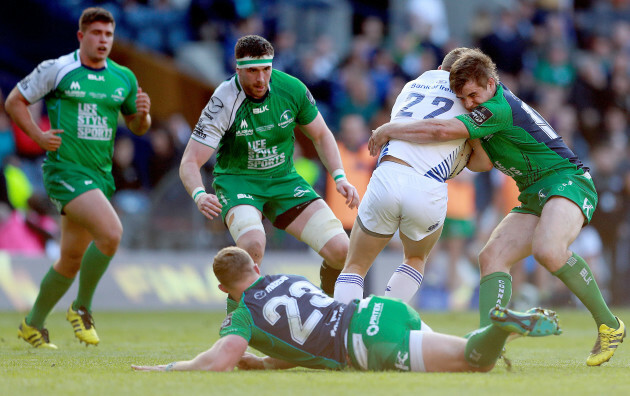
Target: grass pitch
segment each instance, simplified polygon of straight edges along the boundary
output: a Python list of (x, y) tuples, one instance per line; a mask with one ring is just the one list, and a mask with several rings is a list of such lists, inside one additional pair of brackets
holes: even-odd
[[(95, 313), (101, 345), (87, 348), (75, 339), (70, 324), (65, 321), (63, 312), (54, 312), (46, 322), (53, 342), (60, 348), (56, 351), (36, 350), (16, 337), (17, 327), (24, 314), (12, 312), (0, 313), (0, 395), (151, 395), (280, 395), (297, 394), (301, 396), (366, 395), (496, 395), (630, 395), (630, 342), (623, 343), (611, 361), (600, 367), (586, 367), (585, 360), (595, 339), (595, 327), (588, 312), (578, 310), (559, 310), (559, 316), (564, 333), (560, 336), (540, 338), (518, 339), (508, 344), (507, 355), (512, 361), (513, 367), (509, 372), (501, 361), (491, 373), (457, 373), (453, 374), (399, 373), (328, 372), (303, 369), (268, 372), (235, 372), (227, 373), (185, 372), (158, 373), (132, 372), (130, 364), (156, 364), (192, 358), (199, 352), (206, 349), (217, 339), (219, 326), (224, 316), (221, 312), (99, 312)], [(454, 313), (431, 313), (423, 313), (423, 319), (438, 331), (462, 336), (478, 324), (476, 312)], [(614, 309), (615, 313), (630, 324), (630, 309)]]

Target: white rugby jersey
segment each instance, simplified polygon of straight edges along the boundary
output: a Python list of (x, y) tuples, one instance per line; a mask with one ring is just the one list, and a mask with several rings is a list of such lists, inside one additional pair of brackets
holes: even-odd
[[(432, 70), (424, 73), (416, 79), (407, 83), (399, 95), (392, 109), (391, 122), (407, 122), (432, 118), (449, 119), (467, 112), (449, 86), (449, 72), (441, 70)], [(418, 172), (439, 181), (444, 182), (450, 173), (458, 153), (464, 147), (465, 139), (459, 139), (451, 141), (438, 143), (425, 143), (421, 144), (392, 139), (382, 147), (379, 163), (383, 156), (388, 155), (401, 159), (410, 165)]]

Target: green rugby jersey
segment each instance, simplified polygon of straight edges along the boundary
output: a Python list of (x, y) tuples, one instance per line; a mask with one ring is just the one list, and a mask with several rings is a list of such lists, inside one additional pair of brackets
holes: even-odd
[(63, 142), (58, 150), (47, 152), (46, 163), (76, 164), (106, 173), (111, 172), (114, 140), (117, 126), (119, 112), (128, 115), (136, 113), (137, 79), (130, 70), (108, 59), (103, 69), (93, 69), (81, 64), (78, 49), (72, 53), (53, 60), (44, 61), (29, 75), (19, 82), (17, 86), (20, 92), (30, 104), (44, 97), (52, 129), (60, 129), (64, 131), (60, 136)]
[(293, 131), (296, 124), (305, 125), (313, 121), (318, 113), (315, 101), (305, 85), (297, 79), (281, 71), (272, 70), (268, 93), (262, 100), (256, 100), (247, 96), (240, 85), (236, 74), (218, 86), (201, 115), (191, 137), (192, 139), (217, 150), (217, 162), (214, 170), (215, 174), (282, 175), (293, 171), (293, 156), (295, 136)]
[(320, 369), (340, 369), (346, 366), (346, 353), (345, 339), (351, 318), (356, 309), (356, 304), (342, 304), (329, 297), (303, 277), (294, 275), (272, 275), (261, 277), (243, 293), (236, 309), (229, 313), (221, 326), (220, 333), (221, 337), (233, 334), (245, 338), (250, 346), (270, 356), (305, 367)]
[(479, 138), (494, 167), (515, 180), (520, 191), (548, 176), (559, 174), (581, 175), (589, 170), (567, 146), (551, 126), (532, 108), (513, 94), (506, 86), (499, 82), (494, 97), (478, 106), (472, 112), (455, 117), (466, 125), (472, 139)]

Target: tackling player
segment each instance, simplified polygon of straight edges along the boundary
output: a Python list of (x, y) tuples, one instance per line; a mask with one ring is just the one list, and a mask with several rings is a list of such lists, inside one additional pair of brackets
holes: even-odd
[[(109, 200), (116, 188), (111, 173), (113, 148), (119, 111), (123, 114), (126, 124), (135, 134), (142, 135), (150, 128), (150, 97), (138, 87), (136, 78), (130, 70), (108, 59), (113, 44), (115, 23), (113, 16), (107, 10), (100, 8), (87, 8), (81, 15), (77, 35), (80, 49), (59, 58), (42, 62), (33, 72), (18, 83), (6, 100), (6, 110), (18, 126), (41, 147), (48, 151), (43, 167), (44, 182), (48, 195), (61, 213), (61, 256), (44, 277), (35, 304), (18, 328), (18, 336), (35, 347), (55, 349), (44, 326), (45, 319), (70, 286), (80, 269), (78, 296), (67, 310), (66, 317), (72, 324), (76, 337), (88, 345), (97, 345), (99, 340), (91, 313), (92, 298), (98, 283), (117, 249), (122, 235), (122, 225)], [(28, 106), (42, 98), (45, 100), (51, 124), (51, 130), (42, 131), (32, 119)]]
[[(346, 179), (336, 142), (316, 106), (315, 101), (304, 84), (294, 77), (272, 68), (274, 49), (265, 38), (254, 35), (240, 37), (235, 47), (236, 74), (219, 86), (204, 109), (184, 153), (180, 167), (180, 177), (186, 189), (192, 196), (200, 212), (210, 219), (220, 214), (237, 245), (247, 251), (258, 265), (262, 262), (266, 243), (262, 217), (267, 217), (273, 225), (307, 244), (324, 259), (321, 271), (322, 287), (326, 293), (332, 294), (335, 281), (344, 263), (348, 247), (348, 238), (340, 222), (326, 204), (306, 181), (297, 174), (293, 165), (294, 129), (296, 125), (312, 140), (321, 160), (336, 182), (337, 191), (344, 196), (350, 209), (359, 204), (358, 192)], [(214, 169), (213, 194), (206, 192), (200, 170), (216, 150), (217, 161)]]
[[(346, 304), (335, 301), (301, 276), (289, 275), (261, 276), (259, 268), (245, 251), (237, 247), (229, 247), (221, 250), (214, 258), (213, 270), (220, 283), (219, 288), (233, 297), (239, 306), (226, 317), (221, 327), (219, 340), (209, 349), (191, 360), (152, 366), (131, 365), (137, 371), (189, 371), (193, 370), (230, 371), (237, 366), (242, 369), (284, 369), (299, 366), (317, 369), (341, 369), (350, 366), (359, 370), (388, 370), (426, 372), (487, 371), (492, 369), (510, 332), (532, 336), (544, 336), (561, 333), (556, 316), (552, 311), (536, 309), (520, 313), (497, 307), (489, 313), (492, 324), (473, 332), (469, 339), (432, 332), (424, 332), (418, 313), (400, 300), (373, 296)], [(245, 352), (248, 345), (268, 355), (262, 358)]]
[[(465, 137), (456, 140), (430, 144), (420, 144), (394, 139), (388, 141), (381, 150), (378, 166), (374, 172), (360, 206), (350, 237), (350, 246), (344, 268), (337, 280), (334, 295), (336, 300), (346, 303), (363, 296), (364, 279), (374, 260), (398, 229), (403, 246), (404, 260), (391, 277), (387, 285), (385, 296), (396, 297), (408, 303), (421, 285), (426, 260), (442, 231), (447, 207), (447, 180), (451, 174), (455, 160), (466, 141)], [(407, 83), (399, 95), (392, 109), (391, 118), (394, 123), (405, 123), (420, 119), (435, 118), (446, 119), (464, 113), (465, 109), (449, 87), (449, 72), (451, 65), (469, 48), (456, 48), (447, 54), (438, 70), (427, 71), (416, 79)], [(482, 150), (475, 150), (467, 166), (474, 171), (485, 171), (491, 169)], [(479, 147), (477, 139), (472, 144)], [(477, 159), (481, 155), (481, 162)]]
[(598, 366), (610, 359), (626, 333), (624, 323), (612, 314), (603, 298), (591, 271), (584, 259), (568, 248), (592, 217), (598, 198), (589, 170), (567, 146), (550, 125), (533, 109), (517, 97), (500, 81), (495, 65), (489, 57), (477, 49), (462, 55), (451, 67), (450, 86), (470, 112), (449, 120), (424, 120), (406, 124), (388, 123), (378, 128), (369, 141), (370, 151), (374, 156), (387, 140), (393, 138), (422, 143), (434, 142), (465, 138), (479, 139), (493, 166), (514, 179), (518, 186), (520, 206), (514, 208), (496, 227), (479, 256), (481, 274), (479, 306), (481, 326), (489, 322), (483, 312), (498, 304), (506, 307), (511, 297), (512, 281), (509, 271), (513, 264), (532, 254), (538, 262), (563, 282), (575, 294), (591, 313), (598, 329), (598, 336), (594, 347), (587, 359), (587, 366)]

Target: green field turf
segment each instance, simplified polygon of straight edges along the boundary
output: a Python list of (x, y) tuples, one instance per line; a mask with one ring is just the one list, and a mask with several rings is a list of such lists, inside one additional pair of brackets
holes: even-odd
[[(223, 314), (219, 312), (144, 312), (140, 313), (96, 312), (95, 317), (102, 345), (87, 348), (76, 340), (62, 312), (53, 312), (47, 323), (52, 342), (60, 346), (58, 351), (37, 350), (16, 338), (16, 329), (23, 315), (12, 312), (0, 313), (0, 395), (164, 395), (315, 395), (319, 396), (340, 395), (499, 395), (503, 396), (520, 395), (630, 395), (630, 342), (623, 343), (611, 361), (600, 367), (590, 368), (585, 365), (585, 359), (595, 339), (595, 328), (587, 312), (576, 310), (560, 310), (559, 314), (564, 335), (543, 338), (518, 339), (509, 344), (507, 354), (512, 360), (513, 368), (509, 373), (501, 361), (491, 373), (459, 373), (455, 374), (330, 372), (300, 369), (270, 372), (234, 372), (230, 373), (182, 372), (160, 373), (132, 372), (130, 364), (156, 364), (191, 358), (211, 345), (216, 338)], [(461, 313), (425, 313), (422, 317), (436, 330), (462, 336), (477, 324), (477, 312)], [(630, 309), (618, 309), (613, 311), (630, 324)]]

